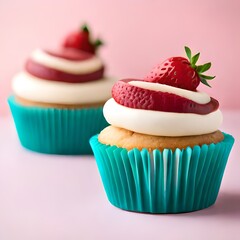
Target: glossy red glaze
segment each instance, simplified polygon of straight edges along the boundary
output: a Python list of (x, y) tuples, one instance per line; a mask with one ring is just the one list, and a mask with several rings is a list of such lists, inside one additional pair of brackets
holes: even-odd
[(151, 82), (154, 82), (168, 85), (188, 90), (195, 91), (200, 82), (200, 79), (197, 72), (192, 68), (189, 62), (186, 58), (180, 57), (173, 57), (168, 59), (162, 63), (153, 68), (153, 70), (146, 76), (144, 80)]
[(218, 101), (213, 98), (212, 97), (210, 102), (206, 104), (199, 104), (180, 96), (174, 94), (157, 91), (148, 90), (133, 86), (128, 83), (130, 81), (142, 81), (144, 80), (127, 79), (121, 80), (115, 83), (112, 89), (112, 95), (115, 101), (121, 105), (131, 108), (150, 110), (162, 111), (169, 112), (184, 113), (207, 114), (212, 112), (218, 109), (219, 105)]
[(98, 80), (102, 78), (103, 78), (104, 72), (104, 67), (94, 72), (87, 74), (81, 74), (75, 75), (77, 74), (72, 74), (61, 71), (51, 68), (45, 66), (34, 61), (30, 59), (26, 62), (25, 68), (27, 72), (36, 77), (40, 78), (44, 80), (58, 81), (62, 82), (77, 83), (92, 81)]

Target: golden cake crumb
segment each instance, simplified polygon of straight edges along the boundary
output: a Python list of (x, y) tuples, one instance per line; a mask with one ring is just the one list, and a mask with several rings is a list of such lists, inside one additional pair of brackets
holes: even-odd
[(151, 151), (158, 148), (161, 152), (165, 148), (175, 150), (176, 148), (183, 149), (188, 147), (192, 147), (196, 145), (200, 145), (206, 144), (208, 145), (212, 143), (218, 143), (224, 139), (222, 132), (218, 130), (218, 131), (208, 134), (192, 136), (175, 137), (157, 136), (142, 134), (134, 132), (125, 129), (109, 126), (100, 132), (98, 139), (101, 143), (109, 145), (115, 145), (118, 147), (125, 148), (129, 150), (136, 148), (140, 150), (144, 148), (149, 149), (147, 150)]

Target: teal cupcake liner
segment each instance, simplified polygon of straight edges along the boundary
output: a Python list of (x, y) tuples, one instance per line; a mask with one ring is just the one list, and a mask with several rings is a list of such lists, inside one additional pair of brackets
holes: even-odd
[(96, 134), (108, 125), (103, 116), (102, 107), (98, 108), (74, 109), (60, 109), (52, 108), (30, 107), (23, 106), (15, 101), (14, 96), (10, 96), (8, 100), (21, 144), (26, 148), (37, 152), (51, 154), (77, 155), (82, 154), (92, 154), (92, 151), (89, 142), (90, 137)]
[(127, 149), (103, 144), (98, 141), (98, 135), (92, 137), (90, 141), (105, 190), (109, 201), (115, 206), (122, 209), (130, 211), (153, 213), (177, 213), (194, 211), (206, 208), (215, 203), (219, 190), (228, 157), (234, 142), (234, 138), (230, 135), (224, 133), (224, 140), (216, 144), (190, 147), (181, 150), (177, 148), (174, 152), (170, 149), (164, 149), (162, 152), (156, 149), (150, 153), (147, 149), (139, 150), (135, 148), (129, 151)]

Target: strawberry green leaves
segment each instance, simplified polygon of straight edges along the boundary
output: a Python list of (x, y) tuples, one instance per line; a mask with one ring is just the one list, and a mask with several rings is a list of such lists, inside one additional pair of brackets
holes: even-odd
[(87, 33), (89, 33), (89, 29), (87, 24), (83, 24), (81, 27), (81, 30), (79, 30)]
[(198, 53), (192, 57), (190, 62), (192, 66), (195, 66), (199, 58), (200, 54), (201, 53)]
[(189, 49), (186, 45), (185, 47), (185, 51), (187, 56), (189, 60), (190, 61), (192, 57), (191, 56), (191, 52), (190, 47)]
[(195, 55), (193, 57), (191, 51), (189, 47), (185, 46), (185, 51), (188, 58), (192, 67), (193, 68), (195, 69), (196, 68), (196, 64), (199, 58), (200, 54), (201, 53), (198, 53)]
[(205, 63), (207, 64), (199, 65), (197, 66), (196, 64), (199, 58), (200, 54), (201, 53), (197, 53), (197, 54), (192, 56), (192, 53), (189, 47), (185, 46), (185, 51), (190, 63), (192, 68), (195, 69), (199, 76), (200, 77), (200, 81), (205, 85), (211, 87), (207, 81), (207, 80), (211, 80), (215, 78), (215, 76), (208, 76), (201, 73), (203, 73), (210, 69), (211, 66), (211, 62)]
[(207, 80), (211, 80), (215, 78), (215, 76), (208, 76), (201, 74), (199, 74), (199, 76)]
[(211, 65), (210, 61), (209, 63), (205, 63), (207, 64), (197, 66), (196, 69), (198, 73), (202, 73), (210, 69)]
[(200, 81), (205, 85), (209, 87), (211, 87), (208, 83), (206, 79), (201, 77), (200, 76)]
[(97, 49), (101, 46), (104, 45), (104, 42), (100, 39), (99, 38), (95, 40), (93, 44), (94, 44), (96, 50)]

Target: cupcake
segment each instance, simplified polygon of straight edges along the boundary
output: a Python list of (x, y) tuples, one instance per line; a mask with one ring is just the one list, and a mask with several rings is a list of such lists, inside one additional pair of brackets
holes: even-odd
[(83, 26), (81, 31), (69, 34), (61, 47), (55, 50), (35, 49), (26, 62), (24, 70), (17, 74), (13, 79), (12, 83), (13, 95), (8, 100), (21, 144), (26, 148), (38, 152), (52, 154), (91, 154), (92, 152), (89, 142), (89, 138), (100, 131), (108, 125), (103, 116), (102, 108), (104, 103), (111, 95), (111, 89), (114, 82), (113, 78), (104, 76), (105, 65), (96, 53), (97, 49), (101, 44), (101, 40), (96, 40), (94, 43), (90, 41), (90, 34), (87, 26)]
[(112, 89), (112, 98), (105, 103), (103, 112), (106, 119), (111, 125), (107, 127), (98, 135), (93, 136), (90, 141), (106, 193), (109, 200), (113, 205), (122, 209), (131, 211), (153, 213), (177, 213), (194, 211), (206, 208), (215, 203), (219, 190), (222, 178), (229, 154), (235, 139), (230, 135), (219, 130), (222, 120), (222, 114), (220, 110), (218, 101), (202, 92), (196, 90), (200, 82), (209, 86), (208, 80), (215, 78), (204, 74), (210, 67), (211, 63), (196, 66), (199, 57), (199, 53), (193, 56), (189, 48), (185, 47), (188, 59), (181, 57), (172, 57), (157, 66), (143, 79), (126, 79), (116, 82)]

